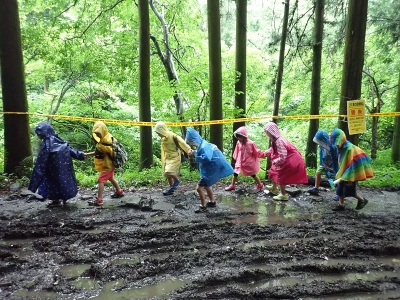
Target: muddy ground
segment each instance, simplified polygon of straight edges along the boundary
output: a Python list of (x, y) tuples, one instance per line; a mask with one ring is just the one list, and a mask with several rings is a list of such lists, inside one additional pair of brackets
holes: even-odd
[(306, 194), (307, 186), (299, 186), (300, 193), (290, 197), (289, 202), (277, 202), (264, 192), (255, 193), (249, 185), (241, 184), (235, 192), (225, 192), (222, 183), (214, 187), (218, 205), (202, 215), (193, 213), (199, 202), (193, 190), (195, 183), (183, 183), (174, 196), (162, 196), (160, 188), (142, 188), (127, 192), (125, 197), (115, 200), (110, 198), (111, 191), (107, 191), (104, 208), (95, 208), (87, 205), (87, 200), (94, 195), (95, 190), (83, 190), (63, 207), (47, 208), (44, 203), (20, 190), (12, 192), (3, 191), (0, 200), (1, 237), (0, 246), (0, 299), (277, 299), (400, 299), (400, 196), (398, 191), (359, 188), (359, 194), (371, 200), (363, 210), (355, 211), (356, 199), (346, 198), (346, 211), (332, 213), (334, 191), (328, 190), (320, 191), (320, 198)]

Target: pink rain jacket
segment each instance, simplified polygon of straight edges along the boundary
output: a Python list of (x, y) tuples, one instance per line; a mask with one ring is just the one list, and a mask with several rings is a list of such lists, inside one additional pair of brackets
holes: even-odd
[(262, 150), (260, 150), (252, 140), (248, 139), (248, 133), (246, 127), (242, 126), (233, 133), (236, 138), (238, 134), (247, 138), (247, 139), (244, 143), (238, 140), (233, 155), (233, 157), (236, 161), (234, 170), (236, 174), (241, 174), (244, 176), (249, 176), (256, 175), (260, 169), (260, 165), (259, 158), (263, 158), (264, 154)]

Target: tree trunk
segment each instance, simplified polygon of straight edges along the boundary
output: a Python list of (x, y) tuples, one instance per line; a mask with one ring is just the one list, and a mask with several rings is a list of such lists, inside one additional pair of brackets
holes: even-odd
[[(287, 29), (288, 24), (289, 12), (289, 6), (290, 0), (286, 0), (283, 4), (285, 5), (284, 11), (284, 15), (282, 29), (282, 35), (280, 45), (278, 68), (275, 91), (274, 101), (273, 116), (278, 116), (279, 110), (281, 90), (283, 74), (284, 61), (285, 51), (286, 40), (288, 28)], [(272, 167), (272, 163), (269, 157), (266, 163), (266, 169), (267, 171)], [(278, 119), (273, 118), (272, 122), (278, 123)], [(266, 171), (266, 179), (267, 177), (267, 172)]]
[[(246, 116), (246, 61), (247, 39), (247, 0), (236, 0), (236, 68), (236, 72), (237, 80), (235, 84), (235, 107), (241, 109), (242, 111), (234, 117), (237, 118), (241, 118)], [(245, 122), (237, 122), (233, 124), (233, 132), (237, 130), (240, 126), (245, 126)], [(237, 139), (233, 137), (233, 144), (232, 151), (236, 148)], [(232, 166), (235, 163), (232, 158)]]
[[(152, 10), (162, 24), (163, 36), (163, 42), (165, 47), (165, 51), (161, 51), (160, 45), (155, 37), (151, 35), (150, 36), (157, 50), (157, 53), (163, 64), (167, 74), (167, 76), (171, 86), (175, 88), (176, 84), (179, 83), (179, 78), (175, 67), (173, 55), (172, 51), (170, 50), (169, 39), (169, 30), (163, 14), (158, 11), (154, 4), (153, 0), (148, 1)], [(176, 108), (176, 113), (180, 116), (183, 112), (183, 98), (182, 91), (176, 89), (174, 96), (173, 96)]]
[[(138, 0), (139, 20), (139, 87), (138, 85), (139, 93), (139, 120), (143, 122), (151, 122), (150, 84), (150, 38), (149, 5), (148, 0)], [(140, 126), (140, 156), (139, 169), (140, 171), (146, 168), (150, 168), (153, 162), (152, 135), (152, 128), (149, 126)]]
[[(346, 30), (345, 52), (344, 59), (342, 77), (341, 91), (339, 111), (339, 115), (347, 115), (347, 101), (356, 100), (360, 99), (361, 95), (362, 74), (364, 58), (365, 38), (367, 16), (368, 4), (368, 0), (349, 0), (348, 15)], [(349, 136), (348, 126), (347, 122), (343, 122), (339, 119), (338, 127), (344, 131), (349, 141), (357, 145), (360, 137), (356, 135)]]
[[(9, 0), (7, 1), (0, 1), (0, 51), (1, 73), (1, 79), (3, 99), (3, 108), (4, 112), (28, 112), (28, 107), (25, 83), (19, 18), (17, 0)], [(4, 114), (4, 154), (5, 159), (4, 166), (4, 172), (9, 174), (13, 173), (19, 176), (23, 175), (24, 171), (22, 167), (32, 165), (32, 161), (24, 161), (26, 158), (32, 156), (31, 151), (29, 127), (29, 117), (25, 114)]]
[[(316, 0), (315, 17), (315, 39), (313, 49), (313, 65), (311, 89), (311, 98), (310, 115), (319, 115), (320, 99), (321, 66), (321, 65), (323, 34), (324, 6), (325, 0)], [(305, 156), (306, 160), (306, 166), (312, 168), (317, 168), (317, 154), (318, 146), (313, 140), (314, 137), (319, 127), (319, 119), (311, 119), (309, 125), (308, 137), (307, 141), (306, 154)]]
[[(392, 159), (394, 163), (400, 162), (400, 117), (396, 115), (395, 119), (394, 124), (393, 138), (392, 147)], [(399, 71), (399, 76), (398, 87), (396, 103), (396, 112), (400, 112), (400, 73)]]
[(371, 152), (370, 156), (372, 160), (376, 159), (377, 155), (378, 145), (378, 126), (379, 118), (377, 117), (372, 117), (371, 136)]
[[(284, 12), (284, 16), (282, 28), (282, 35), (280, 45), (279, 59), (277, 76), (275, 93), (274, 102), (273, 116), (278, 116), (279, 110), (281, 90), (283, 74), (284, 61), (287, 32), (288, 28), (287, 29), (289, 14), (289, 4), (290, 0), (286, 0), (284, 3), (285, 7)], [(276, 123), (277, 123), (277, 119), (272, 120)]]
[[(208, 28), (209, 63), (209, 84), (210, 106), (210, 120), (222, 120), (222, 81), (221, 58), (221, 44), (220, 21), (220, 7), (219, 1), (211, 0), (207, 0)], [(218, 146), (221, 151), (223, 150), (223, 124), (217, 124), (215, 125), (210, 125), (210, 142)]]

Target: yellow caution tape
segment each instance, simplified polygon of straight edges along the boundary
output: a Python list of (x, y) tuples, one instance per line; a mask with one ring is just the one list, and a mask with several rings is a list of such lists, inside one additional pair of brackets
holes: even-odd
[[(193, 126), (208, 125), (225, 124), (241, 122), (259, 121), (269, 119), (304, 119), (308, 120), (313, 119), (340, 118), (346, 118), (348, 115), (326, 114), (322, 114), (318, 115), (307, 115), (285, 116), (273, 116), (271, 115), (259, 117), (243, 118), (232, 119), (216, 120), (201, 121), (179, 122), (164, 122), (168, 126)], [(52, 118), (64, 119), (69, 120), (90, 122), (103, 121), (104, 123), (119, 124), (137, 126), (155, 126), (156, 122), (130, 121), (126, 120), (106, 119), (93, 118), (72, 116), (60, 115), (44, 114), (40, 113), (18, 112), (0, 112), (0, 114), (7, 115), (13, 114), (16, 115), (31, 115)], [(400, 116), (400, 112), (380, 112), (382, 113), (365, 114), (366, 117), (387, 117)]]

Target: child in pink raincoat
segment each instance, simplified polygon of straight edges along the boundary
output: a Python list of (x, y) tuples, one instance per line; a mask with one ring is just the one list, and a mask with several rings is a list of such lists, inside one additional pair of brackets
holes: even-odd
[(233, 154), (233, 158), (235, 162), (234, 176), (232, 177), (232, 181), (230, 185), (224, 189), (227, 191), (235, 190), (239, 174), (242, 174), (242, 176), (249, 176), (253, 177), (257, 184), (256, 187), (257, 190), (261, 190), (264, 188), (264, 184), (262, 183), (257, 175), (260, 169), (260, 165), (259, 158), (265, 157), (263, 151), (259, 149), (253, 141), (248, 138), (248, 132), (245, 126), (242, 126), (235, 131), (233, 135), (238, 140)]
[(308, 182), (308, 179), (304, 161), (301, 154), (294, 145), (281, 136), (280, 132), (276, 124), (271, 121), (264, 126), (264, 131), (271, 141), (271, 147), (265, 152), (265, 156), (271, 158), (272, 166), (269, 171), (268, 177), (273, 182), (272, 186), (267, 186), (273, 193), (277, 192), (277, 185), (279, 185), (280, 191), (279, 195), (273, 197), (274, 200), (287, 201), (289, 197), (286, 192), (285, 187), (289, 184), (304, 184)]

